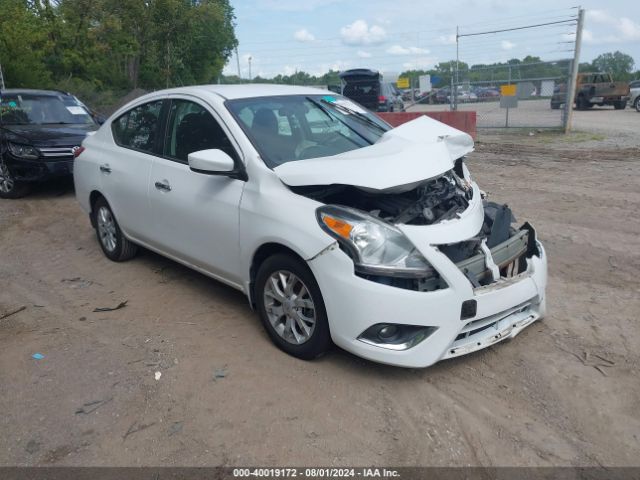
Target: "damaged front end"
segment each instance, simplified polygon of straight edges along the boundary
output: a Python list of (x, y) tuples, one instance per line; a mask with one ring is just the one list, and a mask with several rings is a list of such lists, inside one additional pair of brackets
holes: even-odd
[(448, 288), (447, 283), (405, 236), (404, 229), (407, 225), (415, 230), (421, 227), (426, 230), (472, 220), (463, 217), (472, 204), (477, 204), (476, 212), (484, 217), (481, 225), (475, 233), (458, 242), (428, 242), (452, 261), (475, 288), (484, 287), (526, 273), (528, 266), (527, 259), (539, 254), (534, 229), (527, 223), (518, 228), (514, 227), (515, 218), (508, 206), (482, 200), (478, 189), (474, 187), (462, 159), (458, 159), (452, 169), (408, 188), (398, 187), (381, 191), (347, 185), (311, 186), (290, 187), (294, 192), (326, 204), (318, 209), (318, 221), (325, 231), (337, 239), (341, 249), (353, 259), (356, 275), (371, 281), (403, 289), (426, 292)]

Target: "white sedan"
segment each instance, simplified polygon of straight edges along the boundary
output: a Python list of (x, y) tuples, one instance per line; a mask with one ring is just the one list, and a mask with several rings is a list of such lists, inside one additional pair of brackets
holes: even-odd
[(289, 354), (305, 359), (315, 358), (335, 344), (355, 354), (382, 363), (408, 367), (426, 367), (438, 361), (472, 352), (512, 337), (545, 314), (546, 260), (544, 250), (528, 222), (517, 228), (509, 207), (486, 201), (464, 163), (464, 156), (474, 149), (471, 136), (423, 116), (394, 129), (349, 99), (328, 91), (311, 88), (270, 85), (210, 85), (159, 91), (139, 98), (114, 113), (96, 133), (84, 140), (73, 169), (77, 199), (89, 216), (104, 254), (114, 262), (132, 259), (139, 245), (157, 252), (244, 292), (276, 345)]

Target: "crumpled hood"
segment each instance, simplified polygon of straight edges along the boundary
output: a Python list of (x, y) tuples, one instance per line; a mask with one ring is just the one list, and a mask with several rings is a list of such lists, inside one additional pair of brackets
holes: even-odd
[(396, 190), (400, 187), (410, 187), (425, 180), (438, 176), (453, 168), (455, 160), (473, 151), (473, 140), (468, 134), (426, 116), (422, 116), (387, 132), (373, 145), (332, 156), (294, 161), (275, 167), (274, 171), (284, 183), (290, 186), (328, 185), (335, 184), (351, 185), (367, 190)]

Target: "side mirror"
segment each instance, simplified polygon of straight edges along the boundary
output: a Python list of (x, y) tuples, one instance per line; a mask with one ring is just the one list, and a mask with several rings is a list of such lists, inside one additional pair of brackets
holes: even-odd
[(188, 163), (191, 170), (197, 173), (212, 175), (228, 176), (232, 178), (245, 179), (246, 175), (244, 172), (237, 169), (234, 161), (228, 154), (221, 150), (217, 149), (210, 149), (193, 152), (188, 155)]

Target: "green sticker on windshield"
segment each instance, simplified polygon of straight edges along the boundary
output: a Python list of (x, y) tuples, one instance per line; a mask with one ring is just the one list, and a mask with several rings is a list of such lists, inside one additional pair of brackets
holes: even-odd
[(327, 102), (332, 103), (336, 102), (336, 97), (330, 96), (326, 96), (322, 97), (322, 100)]
[(18, 106), (17, 105), (15, 101), (11, 101), (8, 103), (9, 107), (10, 107), (14, 108)]

